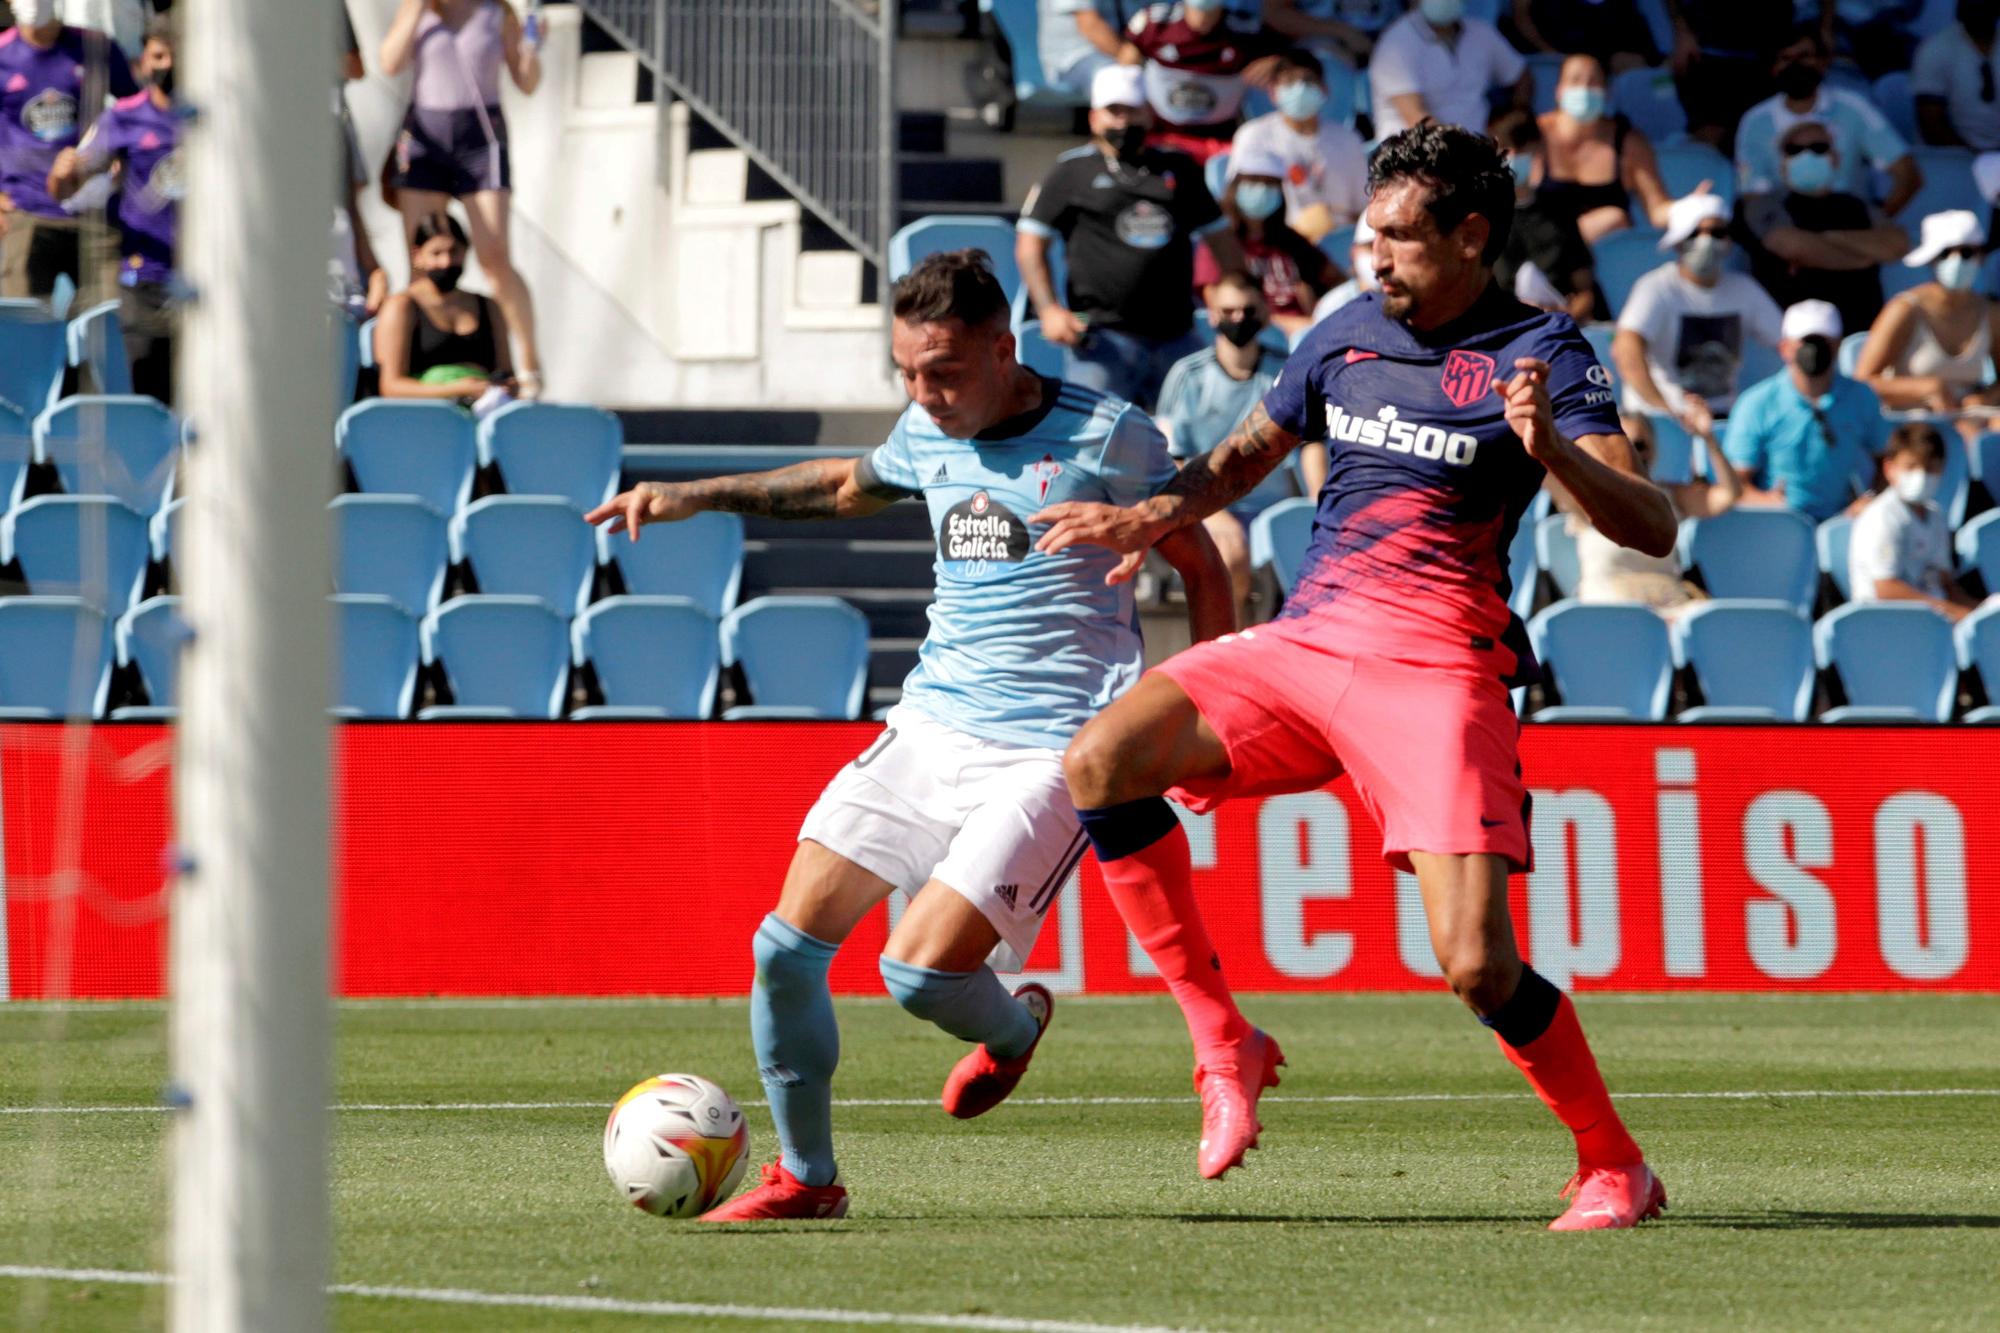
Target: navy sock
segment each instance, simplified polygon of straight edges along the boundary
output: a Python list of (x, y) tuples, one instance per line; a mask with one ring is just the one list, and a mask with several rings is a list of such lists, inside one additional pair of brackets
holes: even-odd
[(1510, 1046), (1519, 1049), (1533, 1042), (1547, 1031), (1554, 1019), (1562, 996), (1560, 990), (1532, 968), (1524, 965), (1518, 985), (1512, 996), (1493, 1013), (1480, 1017), (1480, 1022), (1491, 1029)]
[(1077, 811), (1080, 822), (1091, 842), (1100, 863), (1128, 856), (1153, 844), (1179, 827), (1179, 821), (1168, 802), (1162, 797), (1154, 796), (1109, 806)]
[(751, 1000), (751, 1025), (754, 1049), (780, 1140), (782, 1166), (810, 1186), (830, 1184), (837, 1172), (831, 1142), (831, 1078), (839, 1060), (839, 1036), (826, 974), (838, 947), (808, 935), (770, 913), (757, 930), (752, 949), (757, 965)]
[(906, 1010), (962, 1040), (984, 1044), (995, 1058), (1004, 1060), (1016, 1058), (1032, 1047), (1041, 1029), (1027, 1007), (1006, 990), (989, 966), (965, 973), (938, 971), (885, 956), (880, 959), (880, 971), (888, 990)]

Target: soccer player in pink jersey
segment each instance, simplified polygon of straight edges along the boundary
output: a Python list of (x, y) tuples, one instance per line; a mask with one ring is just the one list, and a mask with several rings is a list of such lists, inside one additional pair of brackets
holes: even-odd
[(1276, 621), (1189, 649), (1164, 663), (1080, 731), (1065, 756), (1071, 792), (1116, 905), (1180, 1003), (1194, 1039), (1203, 1112), (1202, 1175), (1220, 1176), (1258, 1141), (1257, 1101), (1283, 1057), (1238, 1011), (1192, 895), (1188, 844), (1164, 796), (1203, 812), (1232, 797), (1316, 789), (1346, 771), (1384, 833), (1386, 860), (1417, 875), (1435, 952), (1449, 982), (1576, 1140), (1578, 1165), (1557, 1230), (1632, 1226), (1662, 1208), (1666, 1194), (1616, 1113), (1569, 999), (1520, 959), (1506, 899), (1508, 875), (1530, 869), (1529, 800), (1517, 757), (1518, 725), (1507, 690), (1537, 673), (1523, 628), (1507, 607), (1506, 549), (1544, 476), (1555, 476), (1607, 538), (1658, 556), (1672, 549), (1676, 527), (1668, 499), (1645, 478), (1619, 428), (1610, 379), (1569, 317), (1528, 308), (1493, 283), (1492, 268), (1510, 229), (1515, 191), (1504, 155), (1483, 135), (1427, 122), (1388, 139), (1371, 158), (1368, 214), (1379, 286), (1312, 330), (1261, 404), (1217, 449), (1188, 463), (1162, 494), (1126, 507), (1070, 502), (1038, 513), (1044, 550), (1086, 542), (1126, 553), (1114, 577), (1130, 577), (1146, 548), (1243, 496), (1303, 439), (1325, 439), (1331, 460), (1303, 573)]

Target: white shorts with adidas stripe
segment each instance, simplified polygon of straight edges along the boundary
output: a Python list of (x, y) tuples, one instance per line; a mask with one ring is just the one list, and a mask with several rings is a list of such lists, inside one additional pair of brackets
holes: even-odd
[(888, 712), (884, 734), (833, 779), (806, 817), (798, 836), (818, 843), (912, 895), (933, 878), (966, 898), (988, 919), (1001, 939), (991, 961), (998, 971), (1021, 971), (1047, 914), (1082, 859), (1086, 843), (1065, 783), (1060, 750), (1009, 745), (976, 738), (947, 726), (905, 705)]

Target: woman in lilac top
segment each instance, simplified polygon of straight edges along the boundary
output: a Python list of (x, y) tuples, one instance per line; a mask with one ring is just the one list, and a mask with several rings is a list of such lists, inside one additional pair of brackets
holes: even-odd
[(441, 212), (452, 197), (462, 200), (469, 221), (473, 249), (520, 344), (520, 396), (535, 398), (540, 392), (540, 365), (530, 293), (512, 263), (509, 246), (510, 180), (506, 127), (500, 104), (500, 70), (503, 65), (520, 91), (532, 95), (542, 78), (538, 52), (511, 5), (502, 0), (403, 0), (380, 48), (383, 71), (391, 76), (413, 68), (412, 101), (396, 144), (396, 161), (391, 176), (409, 235), (420, 220)]

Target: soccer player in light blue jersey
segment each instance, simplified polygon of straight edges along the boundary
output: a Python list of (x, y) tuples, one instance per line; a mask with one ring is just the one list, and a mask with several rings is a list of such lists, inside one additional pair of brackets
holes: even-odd
[[(907, 496), (925, 502), (938, 541), (930, 632), (883, 733), (830, 783), (807, 817), (777, 906), (756, 932), (751, 1033), (782, 1147), (759, 1187), (705, 1215), (704, 1221), (843, 1217), (849, 1205), (831, 1146), (831, 1087), (839, 1041), (827, 978), (831, 958), (857, 923), (895, 890), (914, 895), (879, 960), (885, 986), (910, 1012), (977, 1046), (949, 1074), (941, 1100), (947, 1113), (969, 1119), (1000, 1103), (1019, 1082), (1053, 1011), (1048, 990), (1030, 983), (1009, 994), (986, 960), (1022, 967), (1045, 916), (1087, 847), (1063, 776), (1062, 751), (1077, 729), (1139, 679), (1143, 653), (1131, 584), (1110, 582), (1120, 557), (1098, 546), (1041, 553), (1027, 516), (1063, 500), (1129, 505), (1158, 493), (1176, 474), (1161, 432), (1141, 410), (1117, 398), (1039, 375), (1016, 362), (1006, 296), (979, 250), (931, 255), (895, 285), (892, 352), (912, 402), (884, 444), (862, 458), (807, 462), (774, 471), (684, 483), (642, 483), (587, 516), (627, 531), (712, 510), (793, 519), (863, 517)], [(1156, 547), (1184, 578), (1194, 639), (1209, 640), (1233, 628), (1229, 579), (1211, 542), (1195, 525)]]

